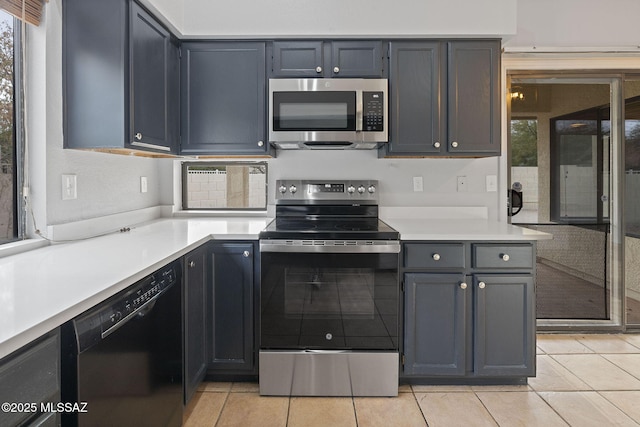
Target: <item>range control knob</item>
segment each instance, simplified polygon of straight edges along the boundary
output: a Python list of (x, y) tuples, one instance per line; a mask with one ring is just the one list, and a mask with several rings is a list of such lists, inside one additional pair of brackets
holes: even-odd
[(347, 191), (349, 194), (353, 194), (355, 191), (355, 187), (352, 185), (351, 185), (347, 187)]
[(376, 189), (377, 188), (373, 185), (370, 185), (368, 188), (368, 192), (372, 194), (375, 193)]
[(287, 189), (286, 186), (282, 185), (279, 188), (279, 192), (283, 194), (286, 193)]
[(289, 190), (292, 194), (296, 192), (297, 191), (297, 187), (295, 185), (291, 185), (289, 188)]
[(366, 191), (364, 185), (363, 187), (362, 185), (358, 187), (358, 191), (361, 195), (362, 194)]

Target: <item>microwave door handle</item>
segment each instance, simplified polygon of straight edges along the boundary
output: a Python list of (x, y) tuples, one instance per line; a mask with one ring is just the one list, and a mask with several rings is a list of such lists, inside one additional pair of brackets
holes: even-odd
[(356, 132), (361, 132), (363, 129), (363, 99), (362, 90), (357, 90), (356, 93)]

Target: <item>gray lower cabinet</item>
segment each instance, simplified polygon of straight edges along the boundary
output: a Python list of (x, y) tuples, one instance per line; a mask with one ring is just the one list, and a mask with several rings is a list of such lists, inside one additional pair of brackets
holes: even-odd
[(204, 245), (184, 256), (184, 299), (184, 404), (188, 403), (206, 374), (208, 360), (206, 352), (207, 348), (206, 343), (207, 335), (206, 331), (207, 319), (207, 288), (209, 251), (207, 245)]
[(535, 300), (534, 259), (535, 249), (533, 243), (446, 242), (412, 242), (403, 244), (404, 314), (403, 375), (408, 378), (439, 379), (447, 378), (480, 380), (505, 378), (518, 380), (535, 374)]
[(207, 297), (209, 307), (207, 340), (208, 350), (208, 375), (215, 376), (251, 375), (255, 373), (255, 320), (256, 276), (254, 256), (256, 252), (254, 242), (235, 242), (213, 242), (208, 245), (210, 277), (210, 291)]
[(381, 40), (342, 40), (328, 41), (315, 40), (311, 41), (275, 41), (270, 44), (269, 76), (276, 78), (338, 78), (342, 77), (375, 78), (380, 78), (384, 76), (386, 54)]
[(500, 40), (459, 40), (453, 41), (391, 41), (389, 51), (390, 130), (389, 143), (382, 154), (392, 156), (500, 156)]
[(265, 75), (265, 43), (249, 41), (227, 42), (209, 42), (191, 41), (182, 44), (181, 71), (181, 153), (186, 155), (209, 154), (262, 155), (267, 154), (265, 99), (266, 90)]
[[(59, 332), (57, 329), (19, 350), (0, 360), (0, 400), (3, 404), (3, 409), (0, 413), (0, 426), (60, 426), (60, 412), (46, 411), (47, 404), (55, 404), (61, 401), (60, 390), (61, 386), (60, 371), (60, 343)], [(9, 407), (7, 412), (4, 408), (5, 403), (22, 406)]]

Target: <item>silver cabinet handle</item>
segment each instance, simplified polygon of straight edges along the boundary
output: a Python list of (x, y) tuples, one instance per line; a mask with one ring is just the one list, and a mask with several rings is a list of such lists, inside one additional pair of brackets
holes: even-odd
[(478, 286), (480, 289), (484, 289), (486, 287), (486, 283), (481, 281), (481, 282), (478, 283)]
[(189, 265), (190, 268), (194, 268), (196, 265), (197, 264), (193, 261), (190, 261), (188, 265)]
[(440, 254), (436, 253), (435, 252), (432, 256), (433, 260), (435, 261), (439, 261), (441, 258)]
[(510, 256), (507, 254), (502, 254), (501, 257), (502, 260), (506, 262), (510, 260)]
[(451, 145), (453, 148), (457, 148), (459, 144), (457, 143), (459, 142), (453, 141), (451, 144)]
[(142, 134), (139, 132), (134, 135), (135, 139), (139, 141), (142, 140)]
[(250, 256), (250, 252), (248, 251), (244, 251), (243, 253), (243, 257), (247, 258), (248, 257)]
[(467, 288), (467, 284), (465, 282), (461, 282), (463, 283), (459, 283), (461, 284), (459, 285), (462, 290), (466, 290)]
[(336, 75), (337, 74), (340, 72), (340, 68), (336, 66), (337, 67), (334, 67), (333, 71)]
[(440, 148), (441, 146), (440, 142), (436, 142), (438, 141), (434, 142), (433, 146), (435, 147), (433, 148)]
[(258, 147), (262, 147), (264, 146), (264, 142), (262, 141), (258, 141), (257, 143)]
[(322, 73), (322, 68), (321, 66), (317, 66), (315, 70), (318, 73)]

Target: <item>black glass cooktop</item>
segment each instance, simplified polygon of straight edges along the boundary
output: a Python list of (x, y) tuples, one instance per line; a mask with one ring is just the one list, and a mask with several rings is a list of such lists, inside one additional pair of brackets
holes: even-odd
[(352, 239), (369, 239), (390, 240), (399, 239), (399, 233), (382, 221), (376, 218), (356, 219), (352, 218), (342, 219), (335, 218), (327, 219), (311, 219), (275, 218), (260, 234), (260, 239), (329, 239), (333, 240)]

